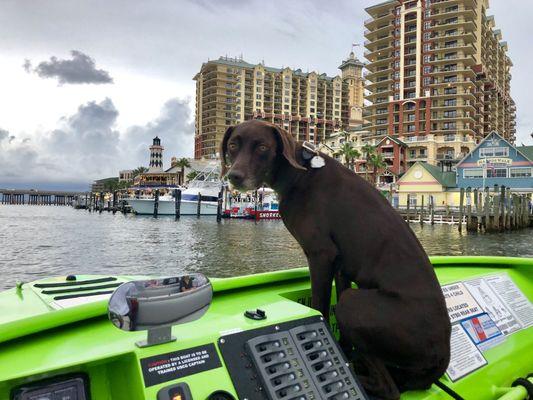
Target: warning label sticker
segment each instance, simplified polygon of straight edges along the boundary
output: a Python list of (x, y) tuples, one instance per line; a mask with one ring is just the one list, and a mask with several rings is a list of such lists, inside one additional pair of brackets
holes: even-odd
[(480, 351), (474, 344), (460, 324), (456, 324), (452, 326), (451, 339), (451, 359), (448, 368), (446, 372), (450, 379), (454, 382), (487, 364), (487, 362)]
[(513, 315), (507, 308), (486, 281), (485, 279), (482, 278), (464, 282), (469, 291), (481, 306), (488, 314), (492, 320), (496, 323), (497, 327), (505, 334), (509, 334), (520, 329), (521, 325)]
[(484, 313), (461, 321), (460, 323), (474, 343), (477, 345), (480, 350), (484, 351), (504, 341), (505, 337), (494, 322), (487, 313)]
[(485, 280), (488, 284), (500, 298), (504, 304), (508, 307), (509, 311), (514, 315), (523, 328), (526, 328), (533, 325), (533, 305), (525, 296), (512, 280), (510, 277), (504, 274), (486, 277)]
[(446, 285), (441, 287), (443, 293), (445, 298), (447, 308), (451, 323), (457, 322), (462, 319), (482, 313), (483, 311), (474, 298), (466, 288), (462, 282)]
[(213, 344), (206, 345), (175, 352), (163, 354), (141, 359), (141, 366), (146, 387), (169, 381), (174, 380), (190, 375), (216, 368), (221, 367), (221, 362), (219, 357)]

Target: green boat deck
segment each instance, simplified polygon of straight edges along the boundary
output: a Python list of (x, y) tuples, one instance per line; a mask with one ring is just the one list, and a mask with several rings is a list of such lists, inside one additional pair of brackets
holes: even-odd
[[(155, 399), (159, 389), (169, 385), (172, 381), (148, 387), (144, 383), (140, 360), (147, 357), (213, 343), (216, 347), (223, 366), (187, 376), (178, 381), (189, 384), (194, 399), (205, 399), (214, 391), (221, 390), (237, 396), (217, 343), (219, 338), (232, 332), (249, 330), (318, 315), (316, 311), (308, 307), (310, 296), (310, 285), (307, 267), (290, 270), (224, 279), (212, 279), (214, 297), (208, 312), (199, 320), (173, 327), (172, 332), (178, 341), (146, 348), (136, 348), (135, 342), (146, 338), (146, 332), (127, 332), (119, 330), (107, 320), (107, 298), (59, 309), (52, 294), (45, 294), (36, 284), (64, 281), (65, 277), (45, 279), (0, 292), (0, 399), (9, 399), (13, 388), (26, 383), (60, 375), (79, 372), (86, 373), (89, 379), (91, 399)], [(533, 372), (533, 324), (505, 336), (504, 341), (482, 353), (488, 364), (453, 383), (446, 375), (441, 380), (466, 399), (495, 399), (506, 394), (518, 399), (526, 389), (509, 387), (514, 380)], [(506, 274), (531, 302), (533, 298), (533, 259), (482, 257), (433, 257), (432, 261), (441, 285), (497, 274)], [(434, 385), (430, 390), (404, 393), (401, 399), (450, 399), (447, 395)], [(264, 309), (268, 318), (259, 322), (243, 317), (244, 310)], [(115, 284), (140, 277), (116, 277)], [(77, 276), (78, 280), (102, 278), (97, 276)], [(336, 331), (335, 318), (331, 316), (332, 331)], [(105, 287), (92, 292), (114, 290)], [(80, 293), (91, 293), (90, 289)]]

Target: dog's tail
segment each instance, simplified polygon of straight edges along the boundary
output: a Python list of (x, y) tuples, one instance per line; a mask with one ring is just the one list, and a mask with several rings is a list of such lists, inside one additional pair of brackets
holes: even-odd
[(434, 382), (435, 385), (445, 392), (451, 397), (456, 400), (466, 400), (450, 388), (440, 381), (438, 380)]

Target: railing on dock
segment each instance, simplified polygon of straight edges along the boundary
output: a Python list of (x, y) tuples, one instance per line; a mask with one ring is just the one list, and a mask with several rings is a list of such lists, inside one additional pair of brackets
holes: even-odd
[[(495, 186), (493, 190), (472, 188), (460, 189), (460, 202), (459, 207), (435, 206), (432, 195), (422, 195), (422, 200), (420, 206), (411, 204), (409, 193), (406, 204), (395, 208), (408, 223), (451, 224), (457, 225), (460, 232), (464, 229), (468, 232), (501, 232), (533, 227), (533, 207), (531, 194), (517, 193), (511, 192), (510, 188)], [(423, 205), (425, 200), (427, 205)]]

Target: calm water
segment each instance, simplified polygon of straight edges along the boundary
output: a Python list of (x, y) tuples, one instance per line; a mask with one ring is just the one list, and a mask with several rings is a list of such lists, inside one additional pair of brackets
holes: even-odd
[[(165, 217), (156, 218), (104, 213), (100, 214), (64, 207), (24, 206), (0, 205), (0, 289), (11, 287), (19, 280), (25, 282), (48, 276), (70, 274), (133, 274), (166, 275), (184, 272), (202, 272), (212, 277), (224, 277), (297, 267), (306, 265), (304, 255), (281, 221), (263, 221), (223, 220), (219, 225), (212, 217), (184, 217), (179, 221)], [(411, 224), (429, 255), (499, 255), (533, 257), (532, 230), (502, 234), (481, 235), (471, 234), (458, 234), (456, 226), (435, 226)]]

